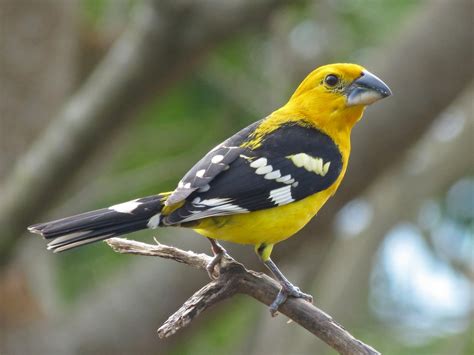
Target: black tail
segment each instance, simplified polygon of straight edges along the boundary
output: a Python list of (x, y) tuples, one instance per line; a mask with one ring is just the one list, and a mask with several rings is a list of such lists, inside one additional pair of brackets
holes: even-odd
[(136, 231), (148, 228), (155, 228), (159, 226), (161, 221), (161, 213), (167, 194), (160, 194), (130, 201), (106, 208), (88, 212), (54, 221), (33, 225), (27, 228), (30, 231), (41, 235), (46, 239), (54, 239), (48, 245), (48, 249), (55, 252), (59, 252), (87, 244)]

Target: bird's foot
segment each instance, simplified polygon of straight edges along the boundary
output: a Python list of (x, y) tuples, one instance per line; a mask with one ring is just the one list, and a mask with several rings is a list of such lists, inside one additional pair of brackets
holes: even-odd
[(301, 298), (311, 303), (313, 302), (313, 298), (311, 295), (304, 293), (297, 287), (290, 283), (281, 283), (282, 286), (276, 298), (270, 306), (269, 310), (272, 316), (274, 317), (277, 315), (278, 309), (287, 299), (288, 297)]
[(220, 264), (220, 262), (225, 255), (227, 255), (227, 251), (218, 243), (214, 240), (209, 238), (211, 242), (214, 255), (213, 259), (207, 264), (206, 269), (211, 280), (217, 279), (219, 276), (219, 272), (218, 268), (215, 267)]
[(217, 279), (219, 276), (219, 271), (217, 267), (222, 259), (226, 254), (226, 252), (224, 251), (218, 253), (214, 255), (213, 259), (207, 264), (206, 269), (211, 280), (212, 279)]

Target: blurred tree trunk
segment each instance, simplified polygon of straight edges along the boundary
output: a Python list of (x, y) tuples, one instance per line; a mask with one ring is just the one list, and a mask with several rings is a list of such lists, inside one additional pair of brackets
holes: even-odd
[(75, 78), (77, 39), (77, 1), (38, 0), (1, 0), (0, 5), (0, 150), (0, 180), (5, 177), (17, 157), (27, 149), (32, 141), (51, 118), (71, 91)]
[[(0, 192), (3, 179), (7, 176), (14, 165), (17, 157), (25, 152), (70, 93), (75, 81), (75, 73), (77, 54), (77, 1), (38, 0), (1, 0), (0, 5)], [(31, 252), (27, 263), (44, 272), (35, 274), (39, 277), (34, 280), (29, 279), (28, 272), (16, 262), (10, 264), (7, 268), (0, 271), (0, 353), (5, 353), (1, 348), (6, 342), (5, 336), (6, 328), (15, 329), (43, 317), (42, 305), (37, 304), (38, 298), (34, 294), (30, 282), (39, 283), (45, 281), (42, 289), (45, 293), (45, 299), (53, 300), (54, 288), (48, 288), (51, 284), (45, 280), (50, 272), (43, 270), (49, 268), (50, 264), (41, 259), (41, 254)]]

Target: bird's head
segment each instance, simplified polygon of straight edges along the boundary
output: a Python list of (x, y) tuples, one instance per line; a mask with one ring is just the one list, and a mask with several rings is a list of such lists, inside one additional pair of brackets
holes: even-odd
[(322, 66), (316, 69), (305, 78), (292, 96), (288, 104), (295, 110), (300, 112), (320, 125), (325, 126), (346, 127), (351, 128), (361, 117), (366, 106), (391, 95), (391, 89), (380, 79), (361, 66), (354, 64), (339, 63)]

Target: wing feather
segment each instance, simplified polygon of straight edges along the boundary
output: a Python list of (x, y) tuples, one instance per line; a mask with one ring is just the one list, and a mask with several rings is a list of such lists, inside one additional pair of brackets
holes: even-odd
[[(254, 150), (237, 148), (230, 163), (226, 161), (229, 167), (220, 171), (208, 183), (210, 188), (201, 192), (198, 186), (186, 196), (184, 205), (165, 217), (165, 223), (172, 224), (187, 222), (209, 217), (251, 212), (283, 205), (300, 200), (310, 195), (328, 188), (338, 177), (342, 169), (342, 157), (338, 148), (330, 138), (323, 133), (312, 128), (295, 125), (287, 125), (281, 127), (266, 137), (261, 146)], [(215, 151), (219, 152), (219, 146)], [(321, 167), (327, 167), (327, 171)]]
[(244, 150), (240, 145), (244, 142), (260, 123), (262, 121), (258, 121), (253, 124), (245, 128), (214, 148), (209, 152), (197, 163), (188, 171), (179, 183), (177, 187), (169, 197), (166, 202), (168, 206), (179, 203), (184, 200), (194, 192), (200, 189), (206, 190), (210, 182), (220, 174), (228, 169), (230, 165), (235, 161)]

